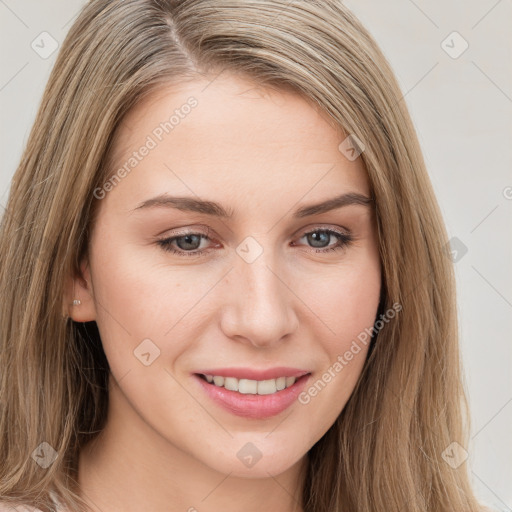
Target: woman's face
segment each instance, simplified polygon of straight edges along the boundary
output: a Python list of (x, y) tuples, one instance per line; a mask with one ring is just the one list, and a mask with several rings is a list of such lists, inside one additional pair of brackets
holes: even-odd
[[(357, 353), (353, 348), (358, 335), (374, 324), (379, 300), (381, 273), (373, 206), (349, 200), (357, 195), (369, 197), (370, 189), (362, 158), (350, 158), (338, 148), (346, 136), (336, 130), (307, 101), (290, 92), (271, 92), (239, 77), (223, 74), (211, 83), (198, 81), (160, 91), (136, 106), (122, 122), (115, 145), (113, 171), (117, 176), (94, 192), (99, 201), (98, 217), (91, 237), (89, 256), (82, 266), (87, 285), (76, 279), (73, 292), (83, 303), (71, 309), (74, 321), (96, 321), (116, 386), (110, 385), (109, 425), (137, 436), (136, 449), (144, 450), (145, 461), (179, 452), (202, 466), (235, 476), (260, 477), (278, 474), (297, 464), (331, 426), (347, 402), (361, 373), (368, 347), (360, 343)], [(344, 205), (328, 209), (329, 201), (351, 193)], [(212, 384), (199, 374), (215, 375)]]

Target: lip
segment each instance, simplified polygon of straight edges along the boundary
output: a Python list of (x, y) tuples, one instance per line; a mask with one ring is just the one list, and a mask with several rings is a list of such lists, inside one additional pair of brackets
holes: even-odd
[[(243, 394), (220, 387), (212, 383), (209, 383), (198, 374), (193, 374), (193, 378), (198, 384), (205, 394), (216, 404), (225, 410), (233, 414), (244, 418), (253, 419), (263, 419), (278, 415), (290, 407), (295, 401), (306, 385), (311, 375), (310, 373), (299, 372), (300, 374), (295, 383), (289, 387), (270, 395)], [(229, 373), (225, 375), (217, 373), (213, 375), (233, 376), (240, 375), (240, 373), (233, 374), (230, 368)], [(260, 377), (253, 380), (265, 380), (277, 377), (270, 377), (262, 378)], [(282, 373), (277, 376), (286, 376)], [(267, 371), (274, 371), (274, 369)], [(240, 378), (247, 378), (243, 376)]]
[(242, 367), (233, 367), (229, 368), (207, 369), (200, 370), (194, 373), (208, 375), (228, 377), (232, 377), (240, 379), (259, 380), (264, 380), (275, 379), (281, 377), (294, 377), (299, 378), (311, 372), (290, 367), (277, 367), (259, 370), (254, 368)]

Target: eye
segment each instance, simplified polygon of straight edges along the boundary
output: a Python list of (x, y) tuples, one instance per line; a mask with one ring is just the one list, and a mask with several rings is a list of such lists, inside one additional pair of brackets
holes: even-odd
[[(156, 241), (163, 249), (179, 256), (197, 256), (202, 254), (207, 251), (204, 249), (199, 249), (203, 240), (211, 240), (208, 236), (202, 233), (194, 232), (186, 232), (176, 236)], [(176, 244), (178, 250), (176, 249), (174, 244)]]
[[(324, 228), (326, 229), (316, 229), (305, 233), (301, 238), (306, 238), (307, 242), (312, 244), (312, 247), (316, 249), (316, 252), (326, 252), (332, 250), (340, 250), (346, 248), (353, 240), (353, 235), (336, 230)], [(336, 238), (337, 242), (333, 246), (329, 246), (329, 241), (332, 237)]]
[[(209, 251), (204, 245), (201, 247), (202, 242), (212, 241), (208, 235), (203, 233), (189, 231), (191, 232), (183, 232), (179, 235), (163, 239), (157, 241), (157, 244), (165, 250), (179, 256), (199, 256)], [(300, 239), (305, 238), (310, 245), (317, 253), (327, 252), (333, 250), (340, 250), (345, 248), (352, 243), (354, 239), (351, 234), (331, 229), (323, 228), (325, 229), (317, 229), (304, 233)], [(333, 246), (329, 244), (332, 236), (337, 240)]]

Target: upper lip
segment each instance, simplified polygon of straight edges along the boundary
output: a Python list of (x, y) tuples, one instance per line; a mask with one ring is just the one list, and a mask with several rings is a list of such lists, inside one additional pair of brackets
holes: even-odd
[(294, 377), (298, 378), (309, 373), (308, 371), (290, 367), (276, 367), (264, 369), (258, 369), (246, 367), (233, 367), (229, 368), (206, 369), (195, 372), (199, 374), (217, 376), (232, 377), (240, 379), (258, 380), (264, 380), (275, 379), (281, 377)]

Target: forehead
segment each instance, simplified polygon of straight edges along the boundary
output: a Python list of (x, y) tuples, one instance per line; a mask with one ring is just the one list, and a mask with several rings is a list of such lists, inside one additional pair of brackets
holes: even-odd
[(352, 191), (369, 194), (367, 174), (361, 158), (351, 161), (338, 149), (347, 134), (329, 122), (326, 115), (310, 101), (291, 91), (264, 88), (246, 78), (224, 74), (212, 80), (201, 79), (159, 89), (140, 102), (125, 116), (116, 135), (110, 171), (114, 172), (135, 158), (133, 154), (145, 145), (152, 148), (130, 168), (129, 175), (111, 196), (133, 196), (134, 201), (141, 200), (150, 193), (175, 192), (202, 195), (234, 193), (245, 194), (259, 194), (264, 198), (282, 199), (284, 190), (290, 191), (294, 197), (308, 193), (309, 199), (324, 198), (335, 186), (339, 192)]

